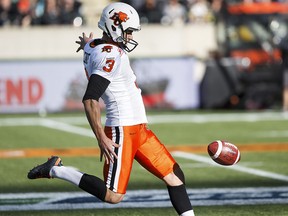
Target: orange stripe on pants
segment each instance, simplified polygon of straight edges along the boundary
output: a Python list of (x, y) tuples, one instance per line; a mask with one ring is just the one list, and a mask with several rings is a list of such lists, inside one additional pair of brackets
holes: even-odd
[(176, 162), (166, 148), (151, 130), (147, 129), (146, 124), (141, 124), (133, 126), (111, 127), (105, 127), (105, 132), (108, 137), (121, 146), (115, 150), (119, 158), (113, 162), (115, 163), (105, 163), (103, 172), (106, 185), (111, 190), (125, 195), (131, 172), (133, 161), (135, 159), (146, 169), (157, 177), (161, 179), (173, 171), (173, 167)]

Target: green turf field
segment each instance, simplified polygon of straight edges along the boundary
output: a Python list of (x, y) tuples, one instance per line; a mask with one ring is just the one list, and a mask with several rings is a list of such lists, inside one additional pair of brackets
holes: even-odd
[[(288, 165), (287, 161), (288, 147), (288, 117), (279, 112), (238, 113), (218, 112), (211, 113), (199, 112), (169, 112), (159, 113), (149, 113), (150, 127), (166, 146), (192, 146), (204, 149), (210, 142), (218, 139), (227, 140), (237, 145), (241, 151), (240, 169), (230, 169), (220, 166), (214, 166), (201, 160), (206, 158), (211, 160), (205, 151), (189, 152), (201, 156), (200, 160), (188, 159), (181, 156), (175, 157), (185, 173), (187, 188), (196, 189), (223, 188), (237, 188), (288, 187)], [(38, 192), (55, 192), (80, 191), (79, 189), (68, 183), (55, 179), (28, 180), (26, 176), (28, 171), (34, 166), (45, 161), (50, 155), (43, 155), (27, 157), (15, 154), (26, 149), (60, 149), (60, 153), (72, 148), (97, 147), (96, 140), (87, 133), (90, 129), (83, 113), (71, 113), (49, 115), (45, 118), (34, 115), (0, 115), (0, 156), (1, 174), (0, 194)], [(194, 207), (196, 215), (214, 216), (233, 215), (288, 215), (288, 204), (275, 204), (271, 203), (267, 204), (249, 205), (238, 205), (198, 206)], [(55, 210), (45, 211), (26, 211), (22, 212), (0, 211), (0, 215), (60, 215), (169, 215), (177, 215), (172, 208), (115, 208), (117, 209), (67, 210), (59, 211)], [(151, 189), (165, 189), (165, 185), (142, 168), (135, 161), (128, 190)], [(60, 155), (64, 164), (76, 167), (85, 172), (101, 176), (102, 166), (98, 156), (64, 156)], [(9, 156), (3, 156), (3, 151), (16, 151)], [(79, 128), (83, 129), (83, 133), (79, 134)], [(0, 209), (4, 201), (0, 199)]]

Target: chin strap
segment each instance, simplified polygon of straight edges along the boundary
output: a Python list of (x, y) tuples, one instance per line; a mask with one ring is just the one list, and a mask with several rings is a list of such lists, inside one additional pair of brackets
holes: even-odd
[(106, 32), (108, 36), (108, 37), (112, 38), (112, 37), (108, 28), (107, 27), (106, 22), (105, 24), (105, 28), (107, 32)]

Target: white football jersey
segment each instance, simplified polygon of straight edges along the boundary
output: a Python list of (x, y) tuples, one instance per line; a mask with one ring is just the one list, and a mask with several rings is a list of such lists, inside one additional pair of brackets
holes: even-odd
[(144, 105), (141, 94), (141, 89), (138, 88), (136, 82), (136, 76), (131, 68), (128, 56), (122, 49), (114, 45), (102, 43), (103, 44), (96, 45), (94, 40), (88, 42), (84, 48), (84, 56), (83, 60), (88, 80), (93, 73), (99, 75), (110, 81), (109, 86), (101, 97), (106, 105), (106, 126), (129, 126), (143, 123), (147, 123), (147, 119)]

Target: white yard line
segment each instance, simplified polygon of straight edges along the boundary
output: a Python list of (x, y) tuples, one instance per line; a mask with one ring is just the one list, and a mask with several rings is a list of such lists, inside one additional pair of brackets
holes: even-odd
[(22, 117), (24, 118), (4, 118), (0, 119), (0, 127), (7, 127), (12, 126), (10, 127), (21, 126), (34, 126), (39, 125), (39, 122), (43, 119), (39, 118), (28, 118)]
[[(183, 114), (178, 115), (157, 115), (149, 116), (149, 121), (153, 123), (176, 122), (191, 122), (198, 123), (212, 121), (248, 121), (281, 120), (287, 120), (287, 115), (283, 115), (283, 113), (272, 113), (265, 113), (253, 114), (250, 113), (246, 114), (204, 114), (200, 115), (196, 114), (187, 115)], [(90, 137), (95, 137), (91, 129), (76, 126), (69, 124), (63, 122), (55, 121), (57, 118), (9, 118), (5, 119), (0, 119), (0, 126), (28, 126), (39, 125), (53, 129), (59, 130), (80, 135)], [(260, 176), (288, 182), (288, 176), (282, 175), (275, 173), (260, 170), (246, 167), (238, 165), (233, 165), (235, 166), (225, 167), (226, 168), (233, 169), (238, 171)], [(210, 158), (190, 153), (182, 152), (173, 152), (174, 156), (180, 157), (212, 165), (216, 165)], [(68, 120), (69, 123), (73, 123), (73, 117), (69, 117), (65, 118), (62, 117), (58, 119), (62, 121)], [(84, 116), (82, 120), (82, 118), (76, 117), (76, 122), (83, 122)]]
[[(219, 114), (180, 114), (158, 115), (149, 115), (148, 118), (149, 124), (176, 123), (193, 123), (198, 124), (210, 122), (246, 122), (269, 121), (288, 121), (288, 114), (269, 112), (267, 113), (263, 113), (255, 114), (257, 113)], [(93, 132), (88, 132), (89, 129), (84, 129), (86, 128), (69, 125), (74, 124), (79, 125), (88, 124), (86, 117), (77, 117), (65, 117), (39, 118), (35, 117), (31, 118), (26, 117), (16, 118), (0, 118), (0, 127), (17, 126), (36, 126), (41, 125), (49, 128), (53, 128), (64, 131), (86, 136), (93, 137), (95, 136), (91, 133)], [(266, 131), (252, 134), (255, 136), (262, 137), (288, 137), (288, 130), (283, 130), (279, 131)], [(102, 117), (102, 122), (105, 123), (105, 117)]]
[[(79, 127), (64, 123), (46, 119), (45, 120), (43, 119), (40, 123), (40, 125), (54, 129), (85, 136), (90, 137), (95, 137), (91, 130), (81, 127)], [(220, 166), (222, 167), (231, 169), (242, 172), (264, 177), (283, 181), (288, 182), (288, 176), (282, 175), (275, 173), (260, 170), (252, 168), (250, 168), (238, 165), (233, 165), (235, 166), (224, 167), (226, 166)], [(172, 152), (174, 156), (176, 156), (196, 161), (209, 164), (212, 165), (218, 165), (208, 157), (206, 157), (190, 153), (189, 153), (177, 151), (176, 152)]]
[(200, 162), (209, 164), (211, 165), (229, 169), (232, 169), (238, 171), (255, 175), (268, 178), (274, 179), (282, 181), (288, 182), (288, 176), (283, 175), (271, 172), (260, 170), (258, 169), (245, 167), (240, 165), (226, 166), (222, 166), (215, 163), (209, 156), (205, 157), (206, 156), (197, 155), (192, 153), (188, 153), (179, 151), (174, 151), (176, 152), (172, 152), (172, 154), (173, 156), (187, 159)]
[[(231, 113), (209, 114), (174, 114), (152, 115), (148, 115), (149, 124), (170, 123), (182, 123), (184, 122), (193, 123), (222, 122), (246, 122), (269, 121), (288, 121), (288, 114), (280, 112), (263, 112), (261, 113)], [(72, 124), (84, 124), (88, 123), (85, 116), (81, 117), (47, 117), (43, 118), (39, 117), (39, 118), (35, 117), (5, 118), (0, 118), (0, 126), (25, 126), (38, 125), (40, 121), (47, 120), (53, 120), (59, 122), (67, 123)], [(102, 117), (102, 122), (105, 122), (105, 117)]]
[(56, 121), (45, 119), (43, 119), (40, 123), (41, 126), (47, 127), (53, 129), (59, 130), (67, 132), (84, 136), (91, 137), (95, 138), (95, 136), (92, 131), (93, 130), (81, 127), (75, 126), (68, 124)]
[(264, 112), (262, 113), (233, 113), (211, 114), (185, 114), (157, 115), (152, 115), (148, 116), (148, 119), (150, 124), (157, 123), (165, 123), (186, 122), (200, 123), (215, 122), (246, 122), (269, 121), (283, 121), (288, 119), (288, 115), (283, 113), (277, 112)]

